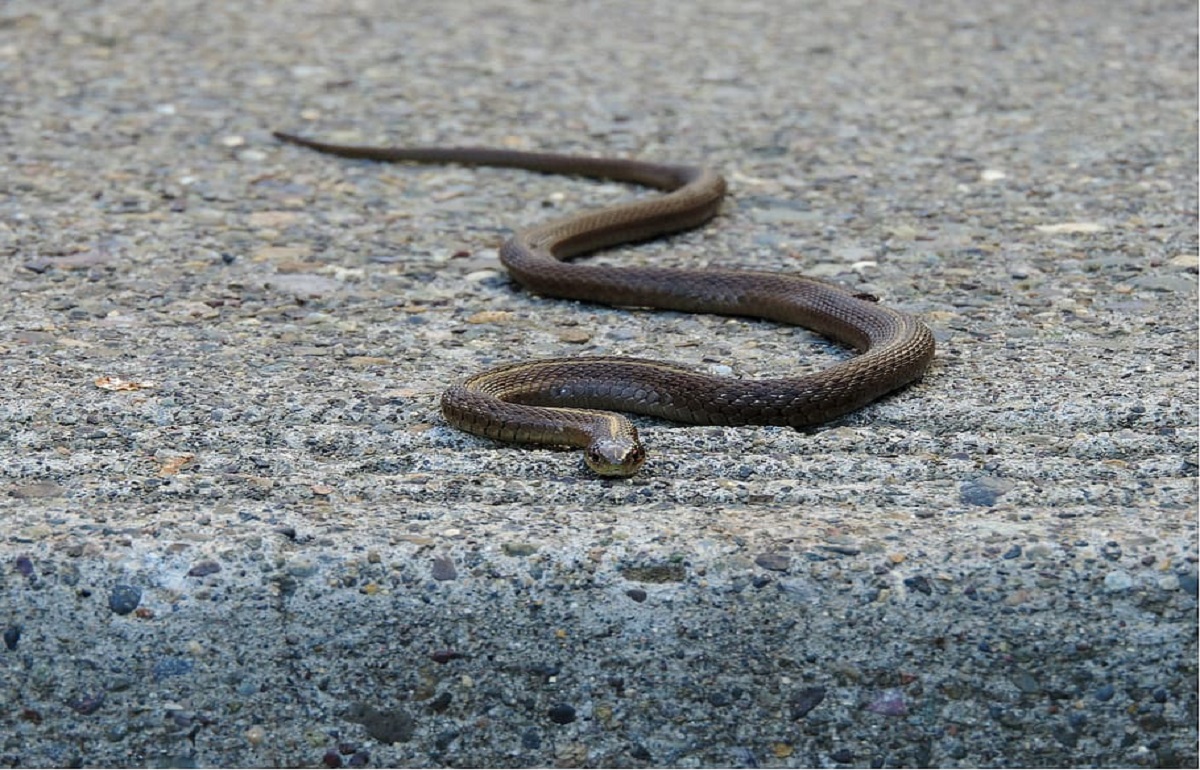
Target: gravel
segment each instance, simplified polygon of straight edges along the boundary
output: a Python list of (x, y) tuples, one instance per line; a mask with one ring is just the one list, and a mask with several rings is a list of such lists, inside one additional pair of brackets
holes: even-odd
[[(335, 2), (211, 4), (120, 0), (80, 7), (9, 0), (0, 18), (0, 254), (8, 300), (0, 309), (0, 629), (0, 766), (1107, 766), (1197, 766), (1197, 12), (1186, 2), (737, 3)], [(495, 169), (379, 165), (321, 156), (271, 140), (275, 128), (358, 143), (469, 143), (709, 163), (725, 172), (733, 194), (717, 221), (693, 233), (589, 258), (623, 264), (732, 265), (819, 275), (921, 316), (936, 332), (939, 358), (923, 382), (817, 431), (637, 424), (652, 454), (640, 476), (620, 482), (589, 477), (577, 453), (504, 446), (449, 430), (436, 411), (441, 389), (490, 364), (548, 355), (636, 354), (752, 378), (819, 367), (846, 354), (813, 334), (762, 322), (590, 306), (532, 296), (509, 283), (494, 254), (510, 228), (640, 194), (628, 187)]]

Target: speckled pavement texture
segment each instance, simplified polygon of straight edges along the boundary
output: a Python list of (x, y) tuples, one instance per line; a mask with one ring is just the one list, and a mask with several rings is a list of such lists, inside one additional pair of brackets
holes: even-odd
[[(1197, 766), (1197, 23), (1195, 3), (1142, 0), (951, 2), (576, 1), (45, 2), (0, 3), (0, 513), (0, 765), (419, 767)], [(494, 254), (511, 228), (646, 193), (626, 186), (491, 169), (381, 165), (326, 157), (271, 140), (271, 128), (360, 143), (469, 143), (712, 164), (726, 173), (733, 194), (716, 221), (693, 233), (592, 257), (618, 264), (720, 265), (811, 273), (925, 318), (938, 337), (938, 360), (923, 382), (819, 430), (689, 427), (637, 420), (652, 457), (634, 480), (588, 477), (578, 453), (506, 447), (448, 429), (436, 410), (440, 390), (485, 366), (537, 356), (607, 354), (661, 357), (747, 378), (815, 369), (848, 354), (808, 332), (761, 322), (604, 308), (532, 296), (508, 282)]]

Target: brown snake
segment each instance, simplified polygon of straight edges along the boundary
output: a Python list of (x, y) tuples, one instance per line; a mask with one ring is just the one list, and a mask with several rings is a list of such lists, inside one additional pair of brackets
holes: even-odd
[(714, 217), (725, 193), (724, 178), (702, 167), (481, 148), (389, 148), (334, 145), (276, 132), (277, 139), (339, 156), (380, 161), (404, 161), (509, 167), (635, 183), (665, 191), (665, 195), (576, 214), (518, 231), (500, 247), (500, 260), (517, 281), (536, 293), (612, 305), (756, 317), (806, 327), (858, 350), (861, 354), (812, 375), (751, 381), (708, 375), (667, 362), (621, 357), (561, 358), (511, 364), (477, 374), (442, 394), (441, 409), (448, 422), (462, 430), (503, 441), (584, 448), (586, 463), (599, 475), (628, 477), (639, 469), (646, 455), (630, 422), (612, 409), (693, 424), (809, 426), (836, 418), (921, 377), (933, 358), (935, 346), (931, 331), (915, 317), (889, 309), (831, 284), (795, 275), (749, 271), (622, 267), (570, 263), (562, 260), (615, 245), (696, 227)]

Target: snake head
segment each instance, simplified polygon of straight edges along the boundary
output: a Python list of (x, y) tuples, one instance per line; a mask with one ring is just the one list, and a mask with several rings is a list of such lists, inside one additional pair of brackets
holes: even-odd
[(634, 475), (642, 465), (646, 456), (645, 450), (636, 439), (631, 440), (626, 438), (616, 439), (610, 437), (593, 441), (584, 451), (585, 462), (592, 471), (601, 476), (614, 477), (626, 477)]

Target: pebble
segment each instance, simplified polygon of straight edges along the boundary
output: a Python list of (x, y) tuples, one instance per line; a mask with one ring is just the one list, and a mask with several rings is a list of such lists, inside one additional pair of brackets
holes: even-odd
[(26, 578), (32, 578), (34, 575), (34, 567), (31, 559), (25, 555), (19, 555), (14, 562), (14, 568), (16, 572)]
[(788, 554), (776, 552), (761, 553), (755, 557), (755, 564), (762, 568), (767, 570), (785, 572), (790, 568), (791, 558)]
[(185, 676), (193, 671), (195, 664), (193, 660), (189, 658), (166, 657), (156, 661), (152, 670), (152, 674), (155, 681), (160, 681), (167, 678), (179, 676)]
[(1012, 488), (1011, 482), (993, 478), (982, 478), (963, 483), (960, 487), (960, 499), (963, 504), (977, 506), (992, 507), (996, 505), (1000, 497)]
[(1104, 587), (1107, 592), (1114, 593), (1124, 591), (1129, 589), (1133, 584), (1133, 579), (1128, 573), (1121, 570), (1117, 570), (1107, 574), (1104, 579)]
[(804, 718), (823, 702), (827, 690), (823, 687), (810, 687), (802, 689), (793, 695), (790, 700), (790, 712), (792, 721)]
[(190, 568), (187, 574), (191, 577), (201, 577), (220, 572), (222, 568), (218, 562), (211, 560), (204, 560), (197, 563)]
[(432, 559), (431, 574), (434, 580), (443, 581), (448, 581), (455, 580), (458, 576), (457, 570), (453, 562), (449, 557), (439, 556)]
[(110, 593), (108, 604), (111, 611), (118, 615), (127, 615), (133, 612), (138, 606), (142, 597), (142, 589), (136, 586), (123, 584), (118, 584), (113, 587)]
[(3, 641), (6, 648), (11, 651), (16, 650), (21, 636), (21, 625), (13, 625), (6, 628), (3, 633)]
[(576, 712), (575, 708), (567, 704), (557, 704), (548, 710), (549, 717), (554, 723), (562, 725), (571, 723), (576, 720)]
[(866, 709), (871, 712), (889, 716), (904, 716), (909, 712), (903, 693), (898, 690), (885, 690), (868, 704)]

